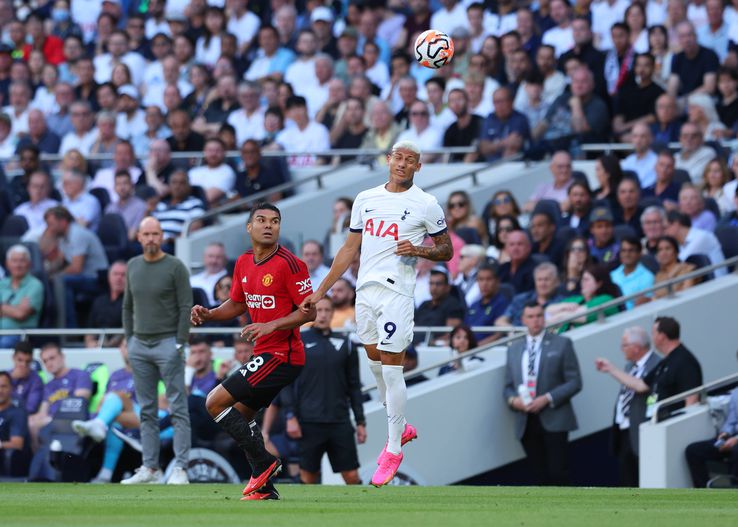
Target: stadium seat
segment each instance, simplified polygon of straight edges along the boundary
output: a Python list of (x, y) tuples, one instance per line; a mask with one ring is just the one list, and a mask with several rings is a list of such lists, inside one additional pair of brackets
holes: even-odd
[(565, 245), (572, 239), (577, 235), (577, 230), (573, 228), (568, 226), (558, 226), (556, 233), (556, 240), (561, 243)]
[[(686, 258), (685, 262), (695, 265), (695, 268), (698, 269), (704, 268), (712, 265), (710, 258), (704, 254), (693, 254)], [(714, 273), (710, 272), (704, 276), (703, 280), (705, 281), (714, 280)]]
[(31, 256), (31, 272), (35, 273), (44, 271), (43, 258), (41, 254), (40, 249), (38, 244), (34, 242), (23, 242), (23, 245), (28, 249)]
[(535, 206), (532, 214), (541, 213), (545, 213), (551, 217), (555, 225), (559, 224), (561, 220), (561, 212), (559, 203), (555, 200), (549, 199), (542, 199), (537, 202)]
[(111, 263), (119, 259), (124, 259), (125, 257), (128, 245), (128, 232), (123, 218), (119, 214), (111, 213), (102, 215), (97, 232), (106, 253), (109, 262)]
[(143, 184), (135, 186), (135, 195), (139, 198), (145, 201), (153, 196), (157, 195), (156, 190), (152, 187), (148, 185)]
[(107, 190), (103, 188), (92, 188), (89, 192), (97, 199), (103, 212), (105, 211), (108, 205), (112, 201)]
[(508, 300), (509, 303), (515, 295), (515, 289), (513, 285), (508, 283), (499, 283), (499, 293)]
[(655, 257), (651, 254), (643, 254), (640, 260), (641, 264), (654, 274), (658, 272), (660, 267)]
[(472, 244), (481, 245), (482, 241), (477, 230), (472, 227), (460, 227), (455, 230), (455, 233), (467, 244)]
[(673, 183), (674, 183), (681, 187), (685, 183), (691, 183), (691, 178), (689, 174), (690, 173), (683, 169), (675, 169), (673, 179)]
[(586, 184), (589, 188), (589, 182), (585, 173), (581, 171), (575, 170), (573, 171), (572, 172), (572, 178), (576, 181), (582, 182)]
[(630, 225), (624, 224), (619, 225), (614, 225), (614, 232), (615, 238), (619, 241), (626, 237), (633, 237), (637, 236), (635, 230)]
[(714, 214), (716, 219), (718, 220), (721, 218), (721, 214), (720, 209), (715, 199), (711, 197), (704, 198), (705, 205), (705, 209), (710, 211)]
[(640, 188), (640, 181), (636, 172), (632, 170), (630, 170), (624, 169), (626, 170), (622, 170), (623, 179), (624, 178), (626, 178), (634, 180), (638, 182)]
[(715, 230), (715, 234), (719, 241), (724, 255), (726, 259), (738, 256), (738, 228), (731, 225), (718, 225)]
[(196, 185), (191, 185), (191, 192), (193, 196), (200, 199), (204, 204), (204, 209), (207, 210), (209, 209), (209, 203), (204, 189), (200, 186)]
[(663, 207), (662, 201), (657, 197), (653, 196), (649, 196), (641, 199), (639, 203), (640, 207), (645, 210), (647, 208), (653, 206), (659, 207)]
[(209, 307), (210, 305), (206, 292), (201, 288), (196, 287), (192, 289), (193, 305), (199, 305)]
[(14, 215), (10, 215), (4, 220), (0, 235), (4, 238), (19, 238), (27, 232), (29, 228), (29, 224), (24, 216)]

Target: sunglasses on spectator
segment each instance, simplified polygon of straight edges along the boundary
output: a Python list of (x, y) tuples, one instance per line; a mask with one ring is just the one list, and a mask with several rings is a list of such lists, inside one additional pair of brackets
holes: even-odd
[(467, 203), (462, 201), (463, 202), (452, 202), (448, 204), (448, 209), (462, 208), (466, 207)]
[(503, 196), (501, 197), (496, 198), (493, 200), (493, 204), (496, 205), (508, 204), (512, 201), (510, 197), (508, 196)]
[(416, 111), (414, 112), (410, 112), (410, 116), (429, 116), (429, 114), (428, 112), (418, 111), (420, 112)]

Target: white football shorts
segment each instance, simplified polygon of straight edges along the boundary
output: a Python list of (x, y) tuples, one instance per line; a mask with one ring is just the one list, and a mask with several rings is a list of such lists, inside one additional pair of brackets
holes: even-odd
[(400, 353), (406, 350), (413, 340), (414, 316), (414, 299), (396, 292), (379, 284), (371, 283), (361, 288), (357, 293), (355, 309), (358, 336), (363, 344), (377, 344), (378, 349), (385, 352)]

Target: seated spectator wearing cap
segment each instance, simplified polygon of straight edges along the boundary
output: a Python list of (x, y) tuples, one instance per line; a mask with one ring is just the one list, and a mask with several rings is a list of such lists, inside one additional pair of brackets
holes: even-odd
[(160, 201), (152, 213), (160, 222), (164, 237), (164, 245), (171, 254), (174, 249), (174, 240), (181, 235), (185, 223), (191, 220), (189, 231), (194, 231), (202, 227), (202, 222), (195, 220), (205, 213), (205, 204), (198, 198), (193, 196), (187, 172), (177, 169), (171, 175), (169, 179), (169, 195)]
[(689, 216), (693, 227), (712, 232), (717, 225), (717, 219), (712, 211), (705, 209), (705, 200), (697, 188), (690, 184), (684, 184), (679, 193), (679, 211)]
[(673, 180), (675, 172), (675, 159), (672, 153), (667, 150), (663, 150), (658, 155), (657, 161), (654, 169), (656, 178), (654, 184), (643, 189), (642, 192), (642, 197), (655, 197), (659, 199), (664, 207), (671, 209), (676, 208), (678, 204), (679, 198), (680, 185), (676, 184)]
[[(38, 328), (44, 297), (44, 291), (42, 283), (30, 273), (31, 265), (31, 254), (24, 245), (14, 245), (8, 249), (5, 259), (5, 266), (9, 274), (0, 280), (0, 328), (6, 330), (12, 330), (24, 328)], [(11, 348), (22, 339), (19, 335), (2, 335), (0, 339), (0, 348)]]
[(99, 222), (101, 214), (100, 202), (93, 196), (85, 190), (86, 180), (86, 176), (74, 170), (66, 170), (62, 175), (62, 204), (65, 208), (72, 216), (76, 222), (82, 226), (95, 230)]
[(544, 255), (553, 263), (558, 267), (561, 266), (564, 249), (564, 244), (556, 238), (556, 228), (555, 219), (547, 212), (540, 211), (532, 213), (529, 229), (532, 241), (533, 240), (532, 253)]
[[(654, 274), (645, 267), (640, 261), (642, 250), (642, 245), (639, 238), (627, 236), (621, 240), (619, 257), (620, 265), (610, 273), (611, 279), (620, 289), (623, 296), (628, 296), (652, 287), (654, 283)], [(651, 298), (651, 293), (626, 302), (626, 309), (631, 309), (636, 306), (647, 302)]]
[[(510, 302), (508, 298), (499, 292), (499, 280), (495, 266), (488, 264), (482, 264), (476, 274), (476, 282), (481, 298), (470, 304), (464, 316), (464, 324), (471, 327), (482, 326), (493, 326), (496, 320), (504, 314)], [(500, 333), (478, 332), (474, 335), (480, 345), (486, 344), (501, 337)]]
[(236, 177), (234, 170), (225, 161), (225, 147), (222, 141), (216, 138), (211, 138), (206, 141), (203, 154), (204, 165), (193, 168), (189, 171), (189, 180), (192, 185), (197, 185), (203, 188), (210, 205), (215, 205), (224, 199), (230, 196), (234, 189)]
[(704, 169), (709, 162), (716, 157), (715, 151), (711, 147), (704, 145), (704, 137), (702, 132), (696, 124), (688, 122), (681, 127), (679, 138), (681, 149), (675, 157), (676, 168), (686, 170), (689, 174), (692, 181), (696, 184), (700, 184)]
[(17, 146), (17, 151), (27, 145), (32, 145), (39, 149), (39, 151), (49, 154), (56, 154), (59, 150), (61, 142), (59, 136), (48, 128), (45, 116), (42, 111), (35, 109), (31, 109), (28, 113), (28, 133), (21, 136), (18, 141)]
[[(678, 259), (679, 251), (679, 244), (672, 236), (661, 236), (657, 242), (656, 259), (659, 264), (659, 269), (655, 276), (654, 283), (656, 285), (660, 283), (694, 271), (696, 266), (687, 262), (683, 262)], [(671, 292), (678, 292), (684, 290), (697, 284), (701, 280), (698, 278), (692, 278), (673, 284), (671, 288)], [(663, 288), (653, 292), (653, 298), (656, 299), (668, 296), (670, 293), (668, 288)]]
[(686, 20), (679, 23), (676, 29), (679, 45), (682, 51), (674, 55), (671, 66), (671, 75), (669, 79), (667, 89), (670, 95), (677, 97), (685, 97), (695, 93), (705, 93), (711, 95), (715, 93), (716, 81), (716, 73), (720, 63), (715, 52), (698, 44), (694, 25)]
[[(713, 233), (708, 231), (693, 227), (689, 216), (678, 211), (669, 211), (667, 215), (665, 234), (671, 236), (676, 239), (680, 246), (679, 255), (680, 260), (685, 261), (689, 256), (697, 254), (706, 255), (714, 266), (724, 261), (724, 255), (720, 243)], [(714, 270), (715, 276), (721, 276), (727, 274), (725, 267)]]
[(656, 165), (658, 160), (658, 156), (651, 148), (653, 142), (653, 138), (649, 126), (644, 122), (638, 122), (632, 126), (629, 136), (634, 152), (625, 158), (621, 163), (622, 170), (631, 170), (637, 174), (641, 188), (646, 188), (655, 184), (656, 180)]
[[(613, 132), (622, 139), (637, 142), (644, 139), (635, 140), (632, 136), (636, 124), (647, 128), (649, 123), (655, 121), (655, 107), (657, 99), (664, 93), (664, 89), (652, 81), (655, 68), (655, 61), (653, 56), (648, 53), (636, 54), (634, 61), (633, 75), (630, 75), (616, 94), (614, 101)], [(636, 150), (641, 167), (648, 161)], [(641, 180), (643, 186), (651, 183)], [(640, 134), (644, 133), (642, 128)]]
[[(585, 312), (593, 308), (611, 301), (622, 295), (618, 287), (612, 282), (608, 268), (600, 264), (592, 264), (586, 268), (583, 274), (581, 284), (581, 294), (568, 297), (556, 304), (551, 304), (545, 309), (546, 321), (550, 324), (558, 324), (564, 320), (579, 315), (583, 315), (573, 321), (562, 326), (561, 331), (566, 331), (572, 326), (577, 327), (594, 322), (598, 319), (598, 315), (594, 313), (584, 316)], [(604, 310), (605, 316), (610, 316), (618, 313), (618, 306), (612, 306)]]
[(614, 215), (616, 225), (628, 225), (633, 229), (639, 238), (644, 234), (641, 229), (640, 218), (643, 208), (639, 205), (641, 194), (640, 188), (636, 178), (626, 176), (620, 182), (617, 187), (617, 195), (616, 193), (617, 204)]
[(509, 157), (521, 152), (530, 140), (530, 131), (527, 118), (519, 112), (513, 109), (513, 97), (511, 91), (506, 87), (496, 89), (493, 95), (494, 110), (483, 122), (481, 127), (479, 149), (481, 155), (489, 162), (505, 157)]
[(279, 33), (273, 26), (267, 25), (263, 25), (259, 30), (257, 39), (258, 45), (255, 57), (244, 76), (246, 80), (253, 81), (259, 81), (268, 77), (277, 78), (281, 78), (295, 58), (294, 52), (287, 48), (280, 45)]
[(534, 290), (533, 270), (535, 266), (535, 262), (531, 257), (531, 243), (527, 233), (521, 230), (517, 230), (509, 233), (505, 244), (505, 249), (511, 260), (500, 265), (498, 275), (501, 282), (511, 284), (514, 288), (516, 293), (521, 293)]
[(600, 263), (611, 267), (617, 264), (619, 251), (619, 242), (615, 239), (613, 225), (614, 219), (609, 207), (603, 206), (598, 206), (593, 209), (589, 219), (590, 227), (590, 234), (589, 245), (590, 253), (594, 260)]
[(587, 182), (583, 181), (574, 181), (569, 187), (567, 194), (569, 206), (569, 210), (562, 215), (560, 225), (573, 228), (580, 234), (586, 234), (589, 230), (589, 217), (592, 205), (592, 194)]
[(524, 205), (523, 210), (527, 212), (533, 211), (537, 202), (543, 199), (551, 199), (558, 202), (562, 210), (566, 211), (569, 207), (567, 198), (570, 185), (574, 182), (572, 171), (572, 159), (570, 154), (565, 151), (558, 151), (553, 155), (549, 166), (553, 179), (552, 183), (543, 183), (539, 184), (527, 203)]
[(48, 209), (59, 204), (57, 200), (50, 198), (52, 188), (51, 179), (47, 173), (41, 170), (32, 173), (28, 181), (27, 190), (29, 200), (22, 203), (14, 209), (13, 214), (25, 217), (29, 225), (29, 230), (35, 230), (45, 228), (44, 213)]
[(641, 225), (644, 235), (642, 243), (643, 247), (643, 254), (650, 254), (656, 257), (657, 251), (657, 244), (659, 239), (665, 234), (666, 218), (666, 212), (662, 207), (656, 206), (650, 206), (645, 209), (641, 215), (640, 220)]
[[(113, 328), (122, 328), (122, 315), (123, 297), (126, 285), (126, 278), (127, 266), (126, 262), (119, 260), (110, 265), (107, 274), (108, 291), (94, 298), (87, 321), (87, 327), (100, 329)], [(123, 335), (106, 335), (103, 340), (100, 335), (85, 335), (84, 340), (86, 348), (109, 347), (118, 347), (123, 339)]]
[(129, 140), (146, 132), (147, 128), (144, 111), (140, 109), (139, 102), (139, 95), (138, 91), (133, 85), (127, 84), (118, 88), (118, 96), (119, 94), (118, 107), (119, 113), (117, 114), (116, 125), (116, 135), (123, 139)]
[(285, 129), (276, 136), (276, 143), (287, 152), (296, 152), (296, 154), (290, 155), (288, 161), (290, 167), (303, 167), (323, 164), (323, 160), (306, 152), (324, 152), (330, 149), (329, 131), (322, 125), (309, 118), (305, 99), (299, 96), (290, 96), (286, 103), (288, 119), (294, 121), (295, 125)]
[(33, 347), (29, 341), (20, 341), (15, 344), (12, 358), (13, 364), (13, 368), (8, 371), (11, 377), (12, 391), (11, 397), (17, 406), (25, 411), (27, 415), (31, 415), (37, 412), (43, 398), (43, 381), (39, 375), (33, 368)]
[[(448, 272), (439, 266), (431, 270), (429, 283), (431, 299), (424, 302), (416, 309), (414, 319), (415, 325), (420, 327), (435, 326), (449, 326), (453, 327), (461, 324), (464, 316), (465, 307), (457, 297), (451, 294), (451, 289)], [(421, 333), (415, 333), (414, 343), (422, 342), (425, 336)], [(434, 335), (431, 340), (438, 336)]]
[(515, 295), (502, 316), (495, 320), (495, 325), (510, 326), (520, 326), (522, 323), (521, 319), (524, 306), (533, 301), (546, 308), (550, 303), (560, 302), (563, 298), (560, 292), (560, 284), (558, 270), (555, 265), (549, 262), (544, 262), (537, 265), (533, 272), (535, 286), (533, 290)]

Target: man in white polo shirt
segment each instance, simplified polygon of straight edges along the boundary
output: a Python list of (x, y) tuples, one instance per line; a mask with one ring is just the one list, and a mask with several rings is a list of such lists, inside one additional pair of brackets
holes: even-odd
[[(293, 96), (286, 100), (286, 117), (296, 124), (283, 130), (276, 136), (276, 143), (282, 147), (285, 151), (298, 153), (326, 151), (330, 149), (330, 139), (328, 130), (325, 126), (309, 119), (305, 97)], [(305, 154), (303, 155), (293, 155), (289, 157), (289, 163), (291, 167), (312, 166), (323, 163), (313, 155)]]
[(190, 185), (199, 186), (204, 189), (207, 199), (210, 205), (215, 205), (230, 194), (234, 188), (236, 175), (234, 171), (229, 165), (224, 162), (225, 156), (225, 145), (219, 138), (211, 138), (206, 141), (204, 148), (204, 154), (203, 158), (205, 165), (193, 168), (189, 172)]

